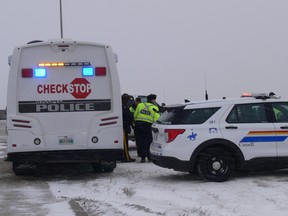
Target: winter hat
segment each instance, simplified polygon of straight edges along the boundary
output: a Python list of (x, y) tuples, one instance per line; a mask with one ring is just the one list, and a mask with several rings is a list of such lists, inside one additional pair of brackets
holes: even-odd
[(125, 104), (125, 106), (128, 102), (130, 98), (128, 94), (126, 93), (125, 92), (122, 96), (122, 104)]
[(157, 96), (158, 95), (152, 94), (151, 94), (147, 96), (147, 101), (149, 101), (156, 100)]

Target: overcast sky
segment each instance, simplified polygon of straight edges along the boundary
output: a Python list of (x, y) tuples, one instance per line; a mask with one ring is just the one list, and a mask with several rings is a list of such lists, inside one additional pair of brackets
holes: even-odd
[[(156, 0), (62, 0), (63, 12), (64, 38), (109, 44), (119, 56), (118, 69), (121, 85), (122, 93), (139, 94), (157, 93), (159, 103), (164, 102), (168, 104), (182, 102), (185, 97), (192, 100), (204, 99), (205, 85), (205, 76), (209, 98), (238, 97), (243, 92), (268, 92), (273, 91), (283, 97), (288, 97), (288, 11), (288, 0)], [(1, 70), (0, 89), (0, 108), (6, 108), (6, 93), (9, 68), (6, 60), (15, 47), (36, 39), (46, 40), (60, 37), (59, 6), (59, 0), (0, 0), (0, 27), (1, 31), (0, 50), (0, 66)]]

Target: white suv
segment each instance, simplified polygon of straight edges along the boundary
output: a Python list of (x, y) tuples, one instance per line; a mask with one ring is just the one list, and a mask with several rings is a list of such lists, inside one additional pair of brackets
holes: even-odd
[(191, 102), (180, 105), (168, 107), (166, 111), (152, 127), (153, 135), (153, 141), (150, 148), (151, 158), (154, 164), (166, 168), (171, 168), (177, 171), (181, 171), (193, 173), (197, 172), (206, 180), (219, 182), (228, 180), (233, 175), (235, 170), (256, 170), (279, 169), (288, 167), (288, 100), (279, 99), (274, 96), (270, 97), (263, 94), (245, 97), (234, 99), (225, 99), (209, 101), (195, 102)]

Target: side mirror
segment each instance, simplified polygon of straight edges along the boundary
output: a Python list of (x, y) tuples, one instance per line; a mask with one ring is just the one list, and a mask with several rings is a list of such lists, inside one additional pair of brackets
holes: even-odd
[(118, 54), (114, 53), (114, 58), (115, 56), (116, 63), (118, 63)]
[(8, 58), (8, 65), (10, 66), (11, 65), (12, 55), (9, 55)]

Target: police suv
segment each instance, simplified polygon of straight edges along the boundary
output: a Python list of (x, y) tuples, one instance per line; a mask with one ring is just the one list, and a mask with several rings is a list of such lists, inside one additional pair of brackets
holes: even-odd
[(112, 171), (116, 166), (116, 160), (123, 158), (123, 146), (122, 115), (120, 85), (116, 65), (117, 56), (113, 52), (111, 46), (100, 44), (61, 39), (44, 42), (40, 41), (33, 41), (23, 46), (15, 47), (12, 57), (9, 57), (10, 69), (8, 84), (7, 107), (7, 129), (8, 133), (7, 144), (7, 160), (12, 161), (15, 174), (25, 174), (29, 167), (34, 167), (43, 163), (62, 163), (80, 162), (91, 163), (96, 171)]
[(288, 167), (288, 100), (283, 100), (277, 97), (273, 94), (246, 94), (245, 97), (234, 99), (227, 99), (193, 102), (167, 107), (166, 111), (152, 127), (153, 135), (153, 142), (150, 147), (151, 157), (154, 164), (166, 168), (171, 168), (177, 171), (181, 171), (193, 173), (198, 173), (206, 180), (219, 182), (227, 180), (232, 176), (236, 170), (258, 170), (279, 169)]

